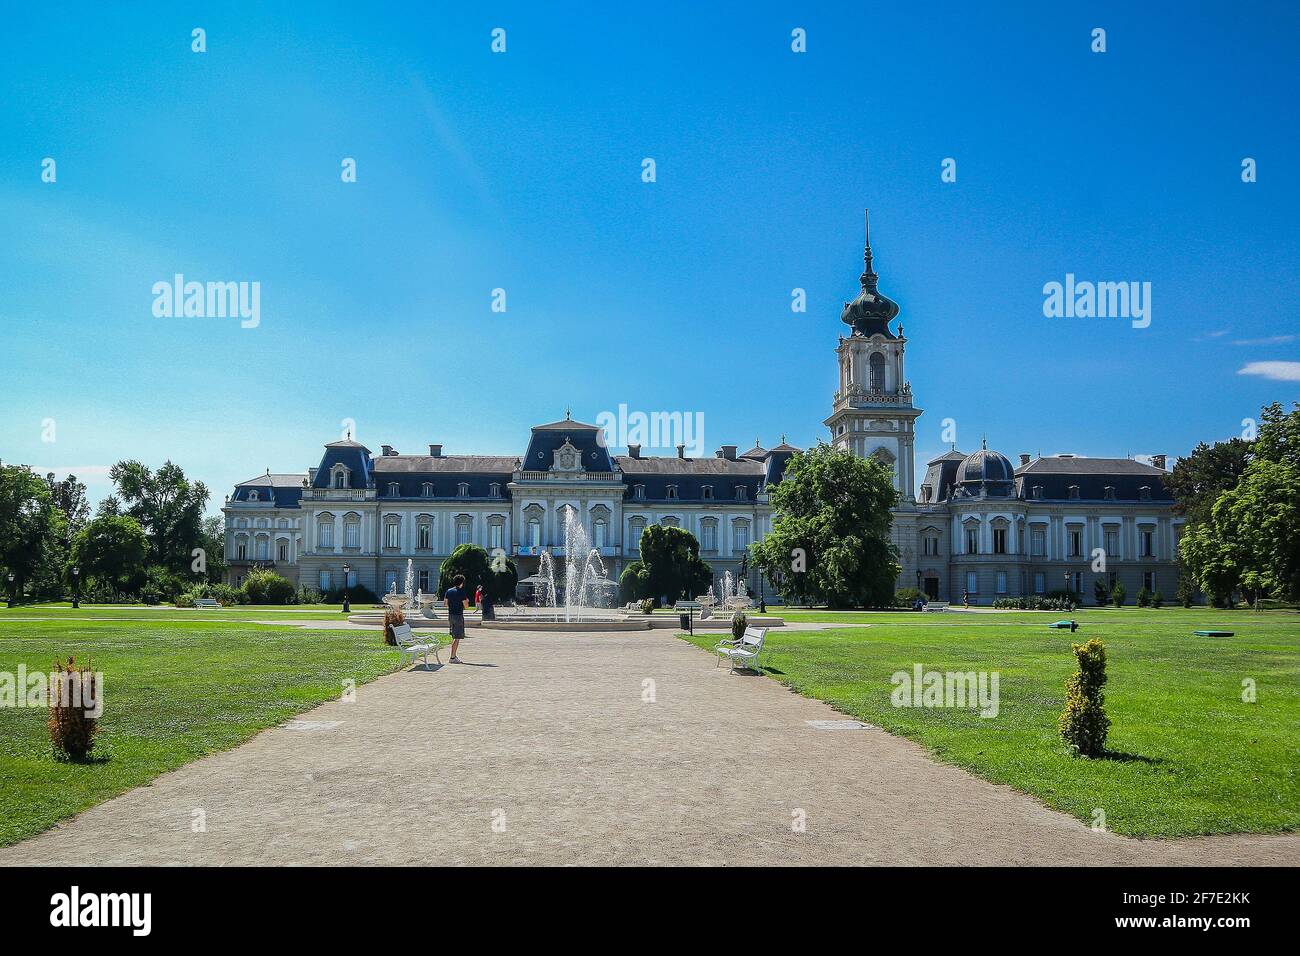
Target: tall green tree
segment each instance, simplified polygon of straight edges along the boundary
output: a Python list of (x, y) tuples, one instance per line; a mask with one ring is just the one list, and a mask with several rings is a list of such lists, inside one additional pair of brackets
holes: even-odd
[(755, 562), (786, 601), (809, 600), (837, 607), (890, 606), (900, 568), (890, 537), (893, 508), (899, 499), (890, 469), (875, 459), (864, 459), (823, 444), (792, 457), (782, 478), (771, 493), (774, 529), (752, 549)]
[(1175, 511), (1186, 517), (1188, 523), (1207, 521), (1215, 503), (1223, 492), (1235, 488), (1252, 457), (1252, 443), (1239, 438), (1213, 444), (1199, 443), (1187, 457), (1178, 459), (1164, 483), (1175, 499)]
[(20, 597), (32, 582), (37, 584), (37, 590), (57, 589), (66, 539), (66, 520), (57, 506), (46, 482), (26, 466), (0, 466), (0, 589), (8, 594), (7, 574), (14, 573), (13, 593)]
[(89, 521), (91, 513), (85, 484), (79, 481), (74, 474), (57, 481), (53, 472), (46, 474), (45, 479), (55, 505), (64, 512), (69, 537), (75, 537)]
[(116, 486), (122, 512), (136, 519), (145, 532), (150, 544), (150, 562), (175, 572), (190, 573), (193, 548), (203, 547), (203, 513), (210, 493), (202, 482), (188, 480), (180, 467), (168, 461), (155, 472), (138, 461), (130, 460), (115, 464), (109, 473)]
[[(1246, 463), (1235, 483), (1215, 494), (1207, 510), (1203, 502), (1210, 493), (1209, 485), (1184, 484), (1174, 491), (1188, 496), (1188, 522), (1180, 543), (1180, 561), (1202, 589), (1221, 605), (1238, 589), (1246, 590), (1249, 597), (1272, 596), (1300, 600), (1300, 402), (1287, 413), (1278, 402), (1263, 408), (1257, 438), (1249, 444)], [(1230, 468), (1217, 473), (1225, 479)], [(1211, 472), (1207, 465), (1200, 473)], [(1203, 465), (1211, 459), (1205, 455)]]
[(121, 515), (96, 518), (88, 522), (73, 542), (72, 559), (81, 569), (83, 576), (91, 587), (97, 584), (106, 585), (119, 592), (134, 593), (144, 583), (150, 548), (146, 535), (137, 520), (128, 516)]
[(640, 579), (646, 595), (658, 599), (667, 598), (669, 604), (679, 599), (689, 599), (704, 593), (713, 582), (712, 568), (699, 557), (699, 544), (694, 535), (679, 527), (667, 527), (655, 524), (647, 527), (642, 532), (639, 545), (644, 576)]

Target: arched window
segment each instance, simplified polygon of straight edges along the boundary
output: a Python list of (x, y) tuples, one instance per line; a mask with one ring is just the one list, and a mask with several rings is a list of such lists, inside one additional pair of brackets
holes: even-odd
[(630, 520), (629, 525), (629, 539), (628, 543), (630, 550), (639, 551), (639, 543), (646, 523), (644, 518), (638, 517)]
[(423, 497), (430, 498), (434, 496), (434, 485), (428, 481), (422, 484), (422, 493)]
[(607, 534), (608, 526), (606, 521), (602, 518), (598, 518), (593, 523), (593, 546), (599, 549), (607, 546)]
[(540, 519), (533, 517), (528, 520), (527, 527), (528, 533), (527, 538), (529, 546), (533, 548), (540, 547), (541, 533), (541, 523)]
[(879, 352), (875, 352), (870, 355), (869, 363), (870, 387), (872, 391), (883, 391), (885, 387), (885, 358), (883, 354)]

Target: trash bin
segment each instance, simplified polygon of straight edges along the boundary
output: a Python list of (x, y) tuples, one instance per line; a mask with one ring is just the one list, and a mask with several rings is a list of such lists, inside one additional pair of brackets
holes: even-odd
[(680, 626), (681, 628), (693, 634), (692, 615), (688, 612), (679, 614)]

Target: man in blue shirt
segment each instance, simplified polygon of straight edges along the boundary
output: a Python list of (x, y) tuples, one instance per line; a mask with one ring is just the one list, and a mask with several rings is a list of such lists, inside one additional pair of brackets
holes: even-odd
[(450, 663), (462, 663), (457, 655), (458, 646), (460, 641), (465, 635), (464, 609), (468, 596), (464, 590), (465, 580), (463, 575), (457, 574), (453, 580), (453, 587), (447, 590), (445, 597), (448, 613), (450, 629), (450, 633), (453, 639), (450, 650)]

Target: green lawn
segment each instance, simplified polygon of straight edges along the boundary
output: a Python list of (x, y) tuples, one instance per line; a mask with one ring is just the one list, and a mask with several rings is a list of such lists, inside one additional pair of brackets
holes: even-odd
[[(1104, 809), (1108, 829), (1133, 836), (1162, 837), (1231, 832), (1272, 832), (1300, 828), (1300, 615), (1291, 612), (1164, 610), (1082, 610), (1066, 616), (1060, 613), (956, 614), (883, 613), (850, 615), (849, 621), (872, 624), (819, 631), (769, 630), (763, 670), (799, 693), (826, 701), (842, 712), (923, 744), (939, 759), (1035, 796), (1092, 824), (1094, 809)], [(1070, 757), (1057, 733), (1056, 720), (1064, 705), (1064, 683), (1075, 667), (1070, 645), (1094, 637), (1104, 640), (1108, 657), (1106, 708), (1112, 721), (1108, 759), (1089, 760)], [(998, 717), (986, 719), (973, 710), (897, 708), (891, 705), (891, 675), (919, 664), (936, 671), (997, 671), (1000, 676)], [(1070, 615), (1081, 623), (1077, 633), (1050, 630), (1045, 624)], [(834, 612), (784, 612), (789, 619), (846, 620)], [(1192, 631), (1206, 627), (1236, 631), (1233, 638), (1197, 638)], [(1242, 681), (1255, 680), (1258, 702), (1242, 702)], [(689, 639), (702, 648), (712, 647), (718, 635), (703, 633)]]
[(145, 622), (115, 620), (101, 611), (102, 620), (71, 618), (48, 621), (21, 621), (17, 608), (0, 618), (0, 671), (15, 673), (19, 664), (48, 673), (55, 657), (89, 657), (94, 668), (104, 674), (104, 711), (92, 761), (80, 764), (56, 760), (48, 740), (45, 708), (0, 707), (0, 847), (31, 836), (59, 821), (202, 756), (238, 745), (258, 732), (322, 702), (341, 697), (346, 679), (360, 684), (398, 668), (399, 654), (383, 644), (378, 629), (326, 631), (232, 623), (151, 619)]

